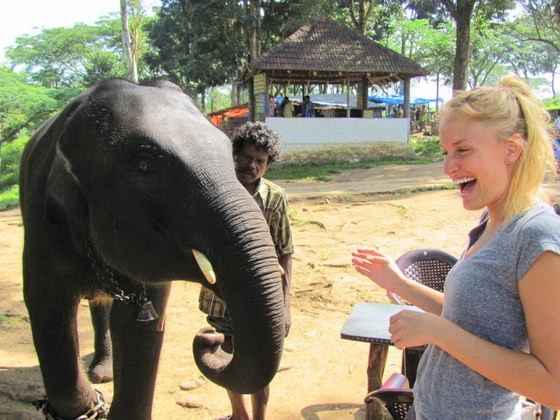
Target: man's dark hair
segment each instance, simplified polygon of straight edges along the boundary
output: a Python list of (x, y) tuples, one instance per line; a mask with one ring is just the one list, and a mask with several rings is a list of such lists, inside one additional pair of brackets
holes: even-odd
[(242, 150), (245, 143), (254, 144), (257, 150), (268, 153), (268, 162), (272, 163), (279, 160), (281, 151), (280, 146), (280, 138), (278, 134), (264, 123), (260, 122), (248, 122), (241, 126), (234, 132), (232, 140), (234, 157)]

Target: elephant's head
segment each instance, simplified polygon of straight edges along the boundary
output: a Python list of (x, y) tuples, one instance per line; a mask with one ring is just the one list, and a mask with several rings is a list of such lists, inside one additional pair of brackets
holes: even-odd
[(201, 370), (214, 382), (242, 393), (250, 393), (262, 388), (274, 377), (281, 356), (284, 333), (282, 288), (277, 259), (266, 223), (256, 203), (236, 179), (230, 141), (202, 115), (191, 100), (174, 85), (139, 86), (120, 80), (109, 80), (81, 96), (65, 110), (63, 126), (51, 128), (56, 131), (56, 155), (48, 180), (48, 217), (67, 223), (77, 249), (87, 239), (98, 255), (114, 270), (129, 278), (145, 282), (184, 280), (206, 283), (211, 276), (200, 269), (193, 254), (195, 250), (207, 257), (215, 273), (216, 283), (212, 286), (225, 300), (232, 319), (236, 340), (234, 359), (217, 349), (215, 336), (202, 334), (195, 341), (195, 357)]

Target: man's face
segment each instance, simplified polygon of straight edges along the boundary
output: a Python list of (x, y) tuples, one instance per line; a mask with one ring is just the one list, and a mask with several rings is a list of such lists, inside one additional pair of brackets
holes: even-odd
[(257, 149), (255, 145), (245, 143), (243, 147), (237, 155), (235, 160), (236, 166), (236, 175), (241, 184), (251, 191), (261, 177), (263, 177), (267, 170), (269, 165), (269, 157), (267, 152)]

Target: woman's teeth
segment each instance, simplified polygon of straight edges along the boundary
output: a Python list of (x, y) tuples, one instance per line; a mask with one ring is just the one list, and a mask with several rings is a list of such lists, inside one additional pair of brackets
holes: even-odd
[(459, 187), (461, 190), (462, 191), (467, 184), (472, 182), (476, 181), (476, 178), (461, 178), (453, 181), (453, 182), (455, 185), (459, 185)]

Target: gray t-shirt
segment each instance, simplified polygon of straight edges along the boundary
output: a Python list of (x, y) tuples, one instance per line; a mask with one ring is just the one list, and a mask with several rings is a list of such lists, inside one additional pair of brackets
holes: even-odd
[[(518, 216), (491, 239), (489, 243), (465, 259), (461, 258), (448, 275), (445, 285), (445, 300), (442, 316), (468, 331), (483, 339), (509, 349), (528, 352), (528, 340), (524, 315), (518, 288), (519, 282), (538, 256), (547, 250), (560, 254), (560, 219), (549, 205), (539, 203), (523, 214)], [(436, 346), (429, 345), (419, 364), (417, 380), (414, 387), (414, 404), (417, 418), (434, 420), (451, 419), (494, 419), (499, 420), (520, 418), (519, 395), (491, 382)], [(470, 233), (470, 247), (483, 231), (486, 225), (485, 221)]]

